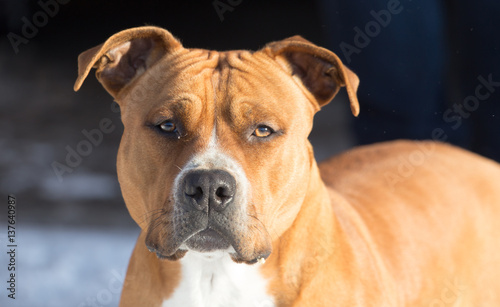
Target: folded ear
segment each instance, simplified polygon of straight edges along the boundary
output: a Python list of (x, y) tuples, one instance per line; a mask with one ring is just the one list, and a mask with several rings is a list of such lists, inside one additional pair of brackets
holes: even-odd
[(116, 97), (123, 87), (142, 74), (150, 67), (156, 63), (164, 55), (182, 47), (180, 43), (168, 31), (157, 27), (148, 26), (128, 29), (111, 36), (105, 43), (88, 50), (80, 54), (78, 58), (78, 77), (73, 88), (77, 92), (92, 68), (96, 68), (96, 76), (100, 82), (111, 95), (116, 98)]
[(352, 112), (356, 117), (359, 113), (359, 105), (356, 93), (359, 83), (357, 75), (347, 68), (343, 64), (336, 54), (326, 49), (315, 45), (299, 36), (295, 36), (284, 40), (270, 43), (261, 50), (274, 58), (288, 70), (292, 75), (296, 75), (316, 100), (318, 109), (330, 102), (342, 86), (346, 86)]

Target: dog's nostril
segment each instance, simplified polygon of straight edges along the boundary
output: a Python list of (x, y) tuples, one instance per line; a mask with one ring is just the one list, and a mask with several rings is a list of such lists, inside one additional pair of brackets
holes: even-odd
[(185, 194), (190, 197), (196, 199), (200, 199), (203, 195), (203, 189), (200, 187), (190, 187), (186, 189)]
[(203, 194), (203, 191), (201, 187), (197, 187), (196, 190), (195, 194), (194, 195), (195, 198), (201, 198)]
[(216, 196), (220, 198), (224, 198), (228, 197), (227, 192), (226, 194), (226, 189), (222, 187), (219, 187), (216, 191)]

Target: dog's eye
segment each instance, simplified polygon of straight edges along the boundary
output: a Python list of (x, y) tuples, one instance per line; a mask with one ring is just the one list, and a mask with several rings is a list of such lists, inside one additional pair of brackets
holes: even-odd
[(274, 133), (273, 129), (269, 127), (264, 125), (259, 125), (254, 131), (252, 135), (257, 136), (255, 137), (264, 138), (269, 137), (270, 135)]
[(159, 127), (162, 131), (170, 133), (175, 132), (177, 131), (177, 127), (176, 127), (175, 123), (174, 123), (170, 121), (165, 121), (159, 125)]
[(159, 120), (156, 124), (148, 125), (157, 132), (164, 136), (164, 137), (181, 139), (181, 137), (186, 136), (181, 134), (182, 128), (183, 127), (177, 124), (176, 124), (174, 120), (171, 119), (160, 121)]

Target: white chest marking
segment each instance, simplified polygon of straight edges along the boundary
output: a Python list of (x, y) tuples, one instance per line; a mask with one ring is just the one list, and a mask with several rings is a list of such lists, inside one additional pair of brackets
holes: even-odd
[(189, 251), (181, 260), (182, 269), (181, 273), (182, 275), (180, 283), (175, 290), (172, 296), (162, 302), (161, 307), (275, 307), (273, 298), (266, 293), (267, 282), (258, 272), (260, 264), (251, 265), (234, 263), (226, 252), (200, 253)]

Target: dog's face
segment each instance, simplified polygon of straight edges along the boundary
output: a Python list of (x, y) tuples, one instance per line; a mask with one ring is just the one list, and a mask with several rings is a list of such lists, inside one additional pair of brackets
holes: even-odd
[(124, 131), (118, 155), (118, 175), (124, 199), (133, 218), (147, 234), (146, 245), (161, 258), (178, 259), (188, 251), (208, 252), (222, 250), (229, 252), (234, 261), (252, 263), (269, 256), (273, 240), (279, 237), (293, 222), (305, 197), (313, 154), (307, 139), (315, 112), (335, 95), (340, 86), (347, 85), (353, 111), (357, 115), (357, 101), (354, 96), (358, 81), (355, 75), (342, 65), (334, 54), (297, 37), (270, 44), (258, 52), (239, 51), (221, 52), (184, 48), (165, 30), (153, 27), (145, 27), (122, 31), (103, 44), (80, 55), (80, 75), (74, 88), (78, 89), (92, 66), (96, 66), (98, 79), (120, 104)]

